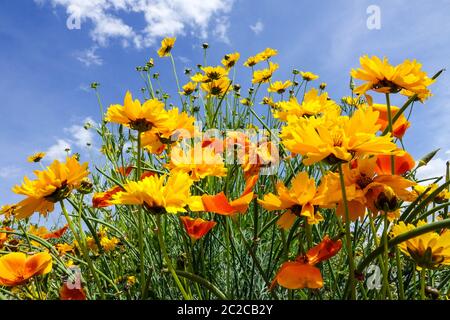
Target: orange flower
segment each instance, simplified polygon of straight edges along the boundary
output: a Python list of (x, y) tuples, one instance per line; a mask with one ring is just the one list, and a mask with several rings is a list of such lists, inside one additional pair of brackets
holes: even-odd
[(112, 205), (111, 200), (113, 195), (124, 190), (119, 186), (114, 186), (105, 192), (101, 192), (94, 194), (92, 201), (94, 209), (95, 208), (103, 208)]
[(0, 248), (2, 248), (5, 242), (7, 242), (11, 235), (10, 233), (2, 232), (3, 231), (10, 231), (14, 230), (8, 227), (6, 227), (1, 229), (0, 230)]
[(306, 255), (297, 257), (296, 261), (290, 261), (283, 263), (271, 284), (270, 289), (272, 289), (278, 284), (289, 289), (301, 289), (305, 288), (316, 289), (323, 287), (323, 280), (319, 269), (314, 265), (328, 259), (338, 253), (342, 246), (341, 240), (334, 241), (327, 236), (325, 236), (323, 240), (317, 245), (309, 250)]
[(31, 225), (29, 229), (29, 233), (39, 237), (43, 239), (57, 239), (61, 237), (66, 231), (68, 228), (68, 224), (63, 227), (59, 229), (52, 232), (49, 231), (45, 226), (39, 227), (37, 227), (33, 225)]
[[(409, 153), (405, 152), (405, 155), (398, 155), (394, 156), (395, 169), (394, 174), (398, 175), (402, 175), (407, 172), (412, 170), (415, 166), (415, 161)], [(391, 170), (391, 155), (378, 155), (377, 157), (375, 171), (379, 175), (390, 175), (392, 171)]]
[(60, 295), (60, 300), (86, 300), (86, 295), (82, 287), (78, 288), (69, 288), (69, 287), (66, 281), (61, 288), (59, 293)]
[(129, 176), (129, 175), (134, 168), (133, 166), (128, 166), (126, 167), (119, 167), (117, 170), (120, 174), (126, 177)]
[[(394, 136), (400, 139), (402, 138), (406, 131), (410, 127), (410, 123), (402, 113), (399, 118), (393, 123), (392, 127), (393, 131), (392, 132)], [(377, 121), (377, 124), (381, 125), (380, 131), (384, 131), (388, 126), (388, 117), (387, 106), (383, 104), (373, 104), (372, 108), (379, 113), (379, 117)], [(391, 117), (393, 118), (397, 113), (400, 109), (395, 106), (391, 106)]]
[(200, 239), (201, 238), (207, 234), (216, 224), (217, 223), (213, 221), (209, 221), (199, 218), (194, 219), (188, 216), (180, 216), (180, 218), (184, 226), (186, 231), (191, 238), (191, 239), (196, 240)]
[(52, 270), (52, 257), (46, 252), (42, 252), (29, 256), (21, 252), (14, 252), (5, 255), (0, 258), (0, 285), (5, 286), (14, 286), (19, 285), (25, 282), (33, 276), (47, 274)]

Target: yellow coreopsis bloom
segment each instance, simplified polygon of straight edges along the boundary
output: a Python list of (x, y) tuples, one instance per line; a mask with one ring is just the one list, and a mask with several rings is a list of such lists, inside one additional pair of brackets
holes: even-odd
[[(436, 268), (440, 266), (446, 266), (450, 265), (450, 230), (445, 230), (440, 234), (436, 232), (429, 232), (413, 238), (399, 244), (398, 246), (403, 253), (413, 259), (419, 267), (426, 268)], [(402, 221), (393, 227), (392, 232), (392, 236), (397, 236), (415, 229), (416, 226), (410, 224), (406, 224)], [(428, 224), (424, 221), (419, 221), (417, 227), (419, 227)]]
[(133, 100), (131, 94), (128, 90), (124, 99), (124, 105), (111, 105), (108, 110), (105, 119), (107, 121), (121, 124), (137, 131), (144, 132), (153, 128), (164, 129), (167, 127), (168, 115), (164, 107), (164, 103), (156, 99), (151, 99), (146, 101), (141, 106), (141, 102), (137, 99)]
[(190, 95), (194, 92), (197, 86), (197, 84), (193, 82), (189, 82), (182, 87), (183, 91), (179, 92), (183, 95), (189, 96)]
[(213, 148), (207, 147), (203, 148), (198, 144), (191, 148), (183, 148), (179, 146), (172, 147), (170, 161), (166, 166), (173, 172), (180, 172), (189, 173), (193, 180), (199, 180), (208, 176), (215, 176), (219, 177), (226, 176), (227, 170), (225, 167), (223, 159), (221, 155), (216, 153)]
[[(417, 185), (416, 184), (413, 188), (414, 193), (418, 196), (422, 195), (423, 193), (423, 199), (427, 197), (436, 190), (439, 186), (438, 184), (434, 183), (427, 186)], [(432, 201), (439, 204), (444, 203), (450, 200), (450, 191), (444, 189), (444, 190), (440, 192), (436, 195)]]
[(261, 52), (256, 55), (256, 59), (261, 60), (259, 61), (264, 61), (269, 59), (274, 56), (278, 54), (278, 51), (274, 49), (270, 48), (266, 48), (265, 50)]
[(295, 117), (299, 117), (317, 115), (322, 113), (324, 114), (331, 113), (336, 117), (340, 115), (340, 107), (332, 100), (328, 98), (328, 94), (325, 92), (320, 95), (317, 89), (312, 89), (306, 93), (301, 105), (295, 97), (291, 97), (289, 101), (283, 101), (278, 103), (275, 111), (274, 109), (274, 117), (279, 119), (282, 121), (288, 121), (288, 118)]
[(280, 137), (281, 136), (283, 143), (290, 151), (304, 156), (303, 161), (307, 166), (325, 159), (330, 163), (335, 163), (341, 161), (349, 161), (355, 157), (358, 157), (381, 154), (394, 154), (397, 148), (390, 135), (380, 136), (376, 135), (380, 127), (377, 121), (380, 113), (369, 109), (358, 109), (351, 117), (341, 116), (335, 120), (316, 125), (316, 122), (308, 120), (283, 127)]
[(37, 178), (35, 180), (31, 180), (26, 176), (22, 185), (18, 185), (13, 188), (13, 192), (27, 196), (27, 198), (18, 203), (14, 213), (15, 217), (19, 219), (25, 218), (31, 216), (35, 211), (45, 216), (50, 212), (54, 210), (54, 203), (58, 202), (69, 196), (72, 190), (77, 188), (83, 180), (89, 173), (87, 169), (88, 163), (80, 164), (75, 157), (67, 157), (65, 164), (55, 160), (49, 167), (41, 171), (39, 170), (33, 171)]
[(224, 57), (221, 61), (221, 63), (227, 68), (225, 69), (229, 69), (233, 67), (239, 59), (240, 58), (240, 54), (238, 52), (234, 52), (226, 55)]
[(171, 213), (186, 212), (185, 208), (190, 200), (190, 188), (194, 181), (185, 172), (172, 172), (169, 176), (165, 175), (159, 176), (149, 176), (140, 181), (131, 181), (124, 185), (124, 191), (119, 192), (114, 195), (111, 202), (115, 204), (134, 205), (144, 205), (150, 211), (156, 213), (166, 212)]
[[(210, 66), (206, 66), (208, 67), (202, 67), (201, 69), (204, 73), (203, 78), (198, 77), (194, 79), (194, 77), (191, 78), (193, 81), (200, 82), (207, 82), (215, 80), (218, 80), (222, 78), (226, 78), (228, 75), (229, 71), (221, 66), (215, 66), (217, 67)], [(196, 81), (199, 80), (201, 81)]]
[(250, 57), (245, 61), (243, 65), (247, 67), (252, 67), (263, 60), (261, 60), (261, 57), (257, 56), (252, 56)]
[(264, 83), (269, 81), (275, 71), (278, 69), (279, 65), (275, 63), (269, 62), (269, 68), (264, 69), (260, 70), (256, 70), (253, 74), (252, 84), (253, 83)]
[(274, 82), (269, 86), (268, 91), (269, 92), (274, 92), (280, 94), (284, 93), (288, 87), (289, 88), (293, 83), (289, 80), (285, 81), (286, 82), (278, 81)]
[(176, 39), (177, 38), (173, 38), (165, 37), (161, 42), (161, 46), (159, 50), (157, 52), (160, 57), (164, 57), (169, 56), (170, 53), (175, 43)]
[(305, 81), (311, 81), (315, 80), (319, 78), (319, 76), (311, 72), (300, 72), (300, 73), (302, 77)]
[(402, 89), (407, 90), (408, 94), (417, 94), (421, 97), (425, 97), (429, 95), (428, 86), (432, 84), (434, 80), (430, 79), (425, 72), (421, 70), (421, 64), (415, 61), (406, 60), (402, 63), (396, 66), (390, 65), (387, 58), (381, 59), (375, 56), (369, 58), (367, 55), (360, 58), (361, 69), (352, 69), (351, 74), (353, 78), (366, 82), (353, 91), (358, 94), (364, 94), (367, 90), (372, 90), (383, 93), (396, 93), (401, 91)]
[(222, 78), (204, 83), (201, 84), (201, 88), (206, 92), (208, 96), (221, 96), (225, 95), (228, 91), (231, 85), (231, 81), (226, 77), (222, 77)]
[(160, 129), (156, 128), (145, 132), (142, 134), (141, 141), (142, 147), (146, 148), (150, 153), (159, 154), (164, 150), (166, 144), (171, 144), (183, 138), (191, 138), (194, 134), (194, 126), (195, 118), (190, 116), (185, 112), (179, 112), (178, 108), (173, 108), (167, 112), (168, 120), (164, 128)]
[(38, 152), (32, 155), (27, 158), (28, 162), (32, 162), (36, 163), (39, 162), (45, 157), (46, 153), (44, 152)]
[(293, 179), (291, 188), (289, 190), (282, 182), (278, 182), (276, 186), (277, 192), (277, 196), (272, 193), (266, 194), (262, 200), (258, 198), (258, 201), (265, 209), (270, 211), (279, 210), (287, 210), (280, 218), (277, 223), (281, 227), (288, 230), (292, 225), (297, 217), (301, 216), (306, 217), (309, 224), (314, 224), (323, 220), (322, 216), (317, 212), (317, 208), (320, 204), (318, 195), (319, 191), (316, 187), (314, 179), (309, 179), (307, 172), (301, 172)]

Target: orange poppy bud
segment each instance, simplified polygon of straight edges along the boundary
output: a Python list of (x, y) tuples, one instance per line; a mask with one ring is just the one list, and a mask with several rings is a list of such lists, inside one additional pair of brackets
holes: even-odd
[(217, 223), (213, 221), (209, 221), (199, 218), (194, 219), (188, 216), (180, 216), (180, 220), (181, 220), (185, 229), (188, 234), (193, 240), (197, 240), (201, 238), (207, 234), (216, 224)]
[(19, 252), (13, 252), (0, 257), (0, 285), (5, 286), (15, 286), (23, 283), (32, 277), (38, 275), (42, 275), (48, 273), (52, 270), (52, 258), (50, 254), (46, 252), (37, 253), (31, 256), (27, 256), (25, 253)]

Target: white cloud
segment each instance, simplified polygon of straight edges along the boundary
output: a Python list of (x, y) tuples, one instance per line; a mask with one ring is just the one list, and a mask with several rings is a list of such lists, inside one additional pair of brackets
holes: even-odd
[(230, 41), (228, 37), (228, 31), (230, 24), (229, 20), (227, 16), (223, 16), (218, 18), (217, 18), (215, 22), (215, 27), (213, 30), (213, 36), (225, 43), (229, 45)]
[[(93, 28), (90, 33), (92, 39), (98, 44), (103, 46), (107, 44), (110, 39), (119, 39), (123, 45), (127, 46), (131, 43), (138, 48), (151, 46), (159, 37), (184, 35), (187, 29), (191, 29), (193, 34), (203, 38), (207, 38), (211, 23), (219, 17), (225, 17), (231, 10), (234, 0), (111, 0), (35, 0), (37, 4), (50, 3), (54, 8), (60, 6), (65, 8), (68, 17), (76, 17), (80, 22), (80, 28), (87, 26), (87, 22), (92, 22)], [(143, 15), (146, 24), (144, 28), (137, 30), (125, 22), (121, 17), (131, 13)], [(220, 39), (224, 41), (228, 39), (225, 34), (227, 30), (227, 24), (221, 24), (215, 32), (220, 35)]]
[(254, 25), (250, 25), (250, 29), (257, 35), (263, 31), (264, 29), (264, 25), (259, 19)]
[(76, 54), (76, 59), (88, 67), (92, 65), (101, 65), (103, 64), (103, 60), (100, 56), (96, 54), (97, 47), (93, 47), (85, 50)]
[(59, 161), (63, 161), (66, 157), (68, 153), (66, 150), (71, 148), (71, 144), (67, 141), (63, 139), (58, 139), (56, 143), (54, 145), (50, 146), (46, 152), (46, 156), (44, 159), (48, 161), (59, 160)]
[(1, 168), (0, 169), (0, 177), (5, 179), (10, 178), (16, 177), (20, 175), (21, 169), (18, 167), (9, 165)]
[(92, 118), (88, 117), (83, 121), (83, 125), (73, 125), (69, 128), (65, 128), (64, 131), (70, 134), (74, 144), (78, 147), (82, 149), (86, 148), (91, 147), (94, 141), (94, 136), (93, 132), (89, 127), (85, 128), (86, 124), (87, 125), (93, 126), (95, 123)]

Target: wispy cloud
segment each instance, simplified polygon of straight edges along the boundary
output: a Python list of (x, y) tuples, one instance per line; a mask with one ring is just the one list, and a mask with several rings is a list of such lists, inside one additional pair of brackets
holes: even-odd
[(257, 35), (263, 31), (264, 29), (264, 24), (259, 20), (253, 25), (251, 25), (249, 26), (252, 31)]
[(70, 154), (71, 145), (69, 142), (63, 139), (58, 139), (55, 144), (54, 144), (47, 149), (46, 154), (45, 160), (50, 161), (56, 160), (63, 161), (67, 155), (69, 152)]
[(96, 53), (97, 49), (96, 45), (93, 47), (85, 50), (76, 54), (76, 59), (88, 67), (92, 65), (99, 65), (99, 66), (103, 64), (103, 61), (101, 57)]
[(64, 131), (70, 134), (71, 138), (76, 146), (80, 148), (88, 148), (92, 146), (94, 141), (94, 135), (92, 130), (89, 128), (95, 124), (92, 118), (89, 117), (84, 120), (83, 125), (73, 125), (69, 128), (65, 128)]
[(9, 178), (13, 178), (19, 176), (22, 170), (18, 167), (13, 165), (10, 165), (0, 168), (0, 177), (5, 179)]
[[(98, 44), (104, 46), (112, 39), (120, 39), (123, 45), (127, 46), (131, 43), (138, 48), (151, 46), (159, 37), (183, 35), (190, 29), (192, 33), (202, 38), (206, 38), (212, 21), (223, 19), (231, 10), (234, 0), (154, 0), (97, 0), (93, 1), (79, 0), (34, 0), (39, 4), (49, 3), (54, 7), (65, 7), (68, 17), (79, 19), (81, 29), (89, 25), (85, 22), (91, 22), (93, 26), (90, 32), (91, 38)], [(144, 28), (138, 30), (125, 22), (123, 16), (130, 13), (141, 14), (146, 22)], [(226, 25), (221, 20), (222, 24), (215, 28), (214, 33), (219, 34), (222, 41), (228, 41), (226, 34)]]

